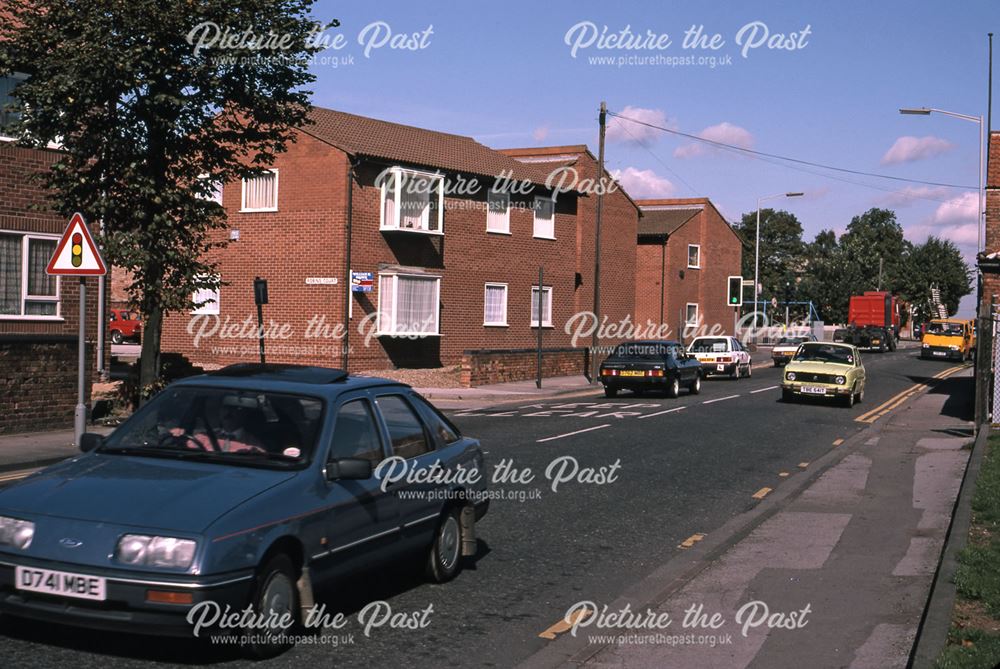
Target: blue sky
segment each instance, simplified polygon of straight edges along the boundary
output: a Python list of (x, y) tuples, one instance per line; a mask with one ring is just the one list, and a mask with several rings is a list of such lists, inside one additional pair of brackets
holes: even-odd
[[(340, 19), (345, 46), (323, 52), (315, 66), (314, 104), (387, 120), (471, 136), (492, 147), (587, 143), (596, 154), (598, 103), (606, 99), (609, 109), (686, 132), (763, 151), (842, 167), (914, 179), (963, 185), (971, 189), (942, 188), (837, 174), (875, 189), (695, 145), (687, 140), (631, 124), (609, 128), (607, 164), (636, 196), (710, 197), (730, 220), (755, 209), (758, 196), (804, 190), (806, 197), (768, 203), (794, 212), (803, 223), (808, 240), (823, 228), (842, 232), (852, 217), (875, 205), (894, 209), (909, 238), (918, 242), (933, 234), (954, 240), (969, 258), (976, 252), (977, 125), (945, 116), (901, 116), (900, 106), (929, 106), (976, 116), (986, 113), (987, 31), (1000, 32), (1000, 5), (995, 0), (879, 2), (508, 2), (347, 3), (319, 0), (313, 12), (319, 20)], [(633, 35), (671, 41), (665, 49), (598, 49), (587, 25), (577, 29), (581, 44), (574, 59), (566, 34), (583, 21), (616, 34), (629, 27)], [(721, 35), (719, 49), (684, 48), (685, 30), (702, 25), (705, 36)], [(768, 39), (782, 33), (796, 49), (769, 49), (766, 42), (742, 52), (753, 35), (760, 41), (766, 28)], [(617, 63), (630, 56), (660, 59), (652, 64)], [(971, 314), (975, 307), (967, 298), (960, 313)], [(714, 55), (716, 68), (697, 61)], [(359, 39), (374, 44), (367, 54)], [(668, 58), (696, 61), (667, 64)]]

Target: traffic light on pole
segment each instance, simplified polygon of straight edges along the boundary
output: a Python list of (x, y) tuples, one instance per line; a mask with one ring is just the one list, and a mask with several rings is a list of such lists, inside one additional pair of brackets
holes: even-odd
[(73, 233), (71, 240), (71, 263), (73, 267), (81, 267), (83, 260), (82, 251), (83, 253), (83, 239), (81, 233)]
[(743, 302), (743, 280), (742, 276), (728, 276), (728, 290), (727, 305), (735, 307), (742, 306)]

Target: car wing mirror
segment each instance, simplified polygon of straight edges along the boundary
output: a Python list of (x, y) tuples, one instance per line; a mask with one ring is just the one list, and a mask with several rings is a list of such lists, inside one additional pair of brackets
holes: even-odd
[(326, 468), (326, 478), (331, 481), (344, 480), (364, 480), (372, 477), (373, 470), (371, 461), (363, 458), (343, 458), (328, 462)]
[(99, 447), (104, 442), (104, 436), (96, 433), (85, 433), (81, 435), (79, 443), (79, 449), (84, 453), (93, 451)]

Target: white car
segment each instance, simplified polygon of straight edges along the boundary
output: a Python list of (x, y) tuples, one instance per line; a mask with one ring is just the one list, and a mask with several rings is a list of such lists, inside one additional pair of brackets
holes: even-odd
[(734, 379), (738, 379), (742, 376), (750, 377), (752, 373), (752, 362), (750, 354), (737, 338), (729, 336), (698, 336), (688, 346), (688, 352), (699, 360), (702, 365), (703, 375), (727, 375)]

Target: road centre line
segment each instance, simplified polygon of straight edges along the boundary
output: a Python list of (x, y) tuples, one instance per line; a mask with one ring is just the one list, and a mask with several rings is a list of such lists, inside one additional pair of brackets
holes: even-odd
[(608, 427), (612, 424), (603, 424), (601, 425), (595, 426), (555, 436), (538, 439), (536, 443), (546, 442), (596, 430)]
[(703, 404), (708, 404), (737, 398), (741, 395), (736, 394), (720, 398), (709, 400), (704, 401)]
[(771, 386), (751, 391), (750, 390), (750, 394), (754, 394), (764, 392), (770, 390), (776, 389), (780, 387), (779, 385), (773, 385), (775, 386)]
[(685, 409), (687, 405), (685, 405), (654, 413), (645, 415), (639, 416), (639, 419), (644, 419), (662, 415), (671, 413), (679, 411)]
[(32, 468), (34, 469), (20, 470), (6, 474), (0, 476), (0, 483), (15, 481), (22, 479), (40, 470), (37, 468)]

